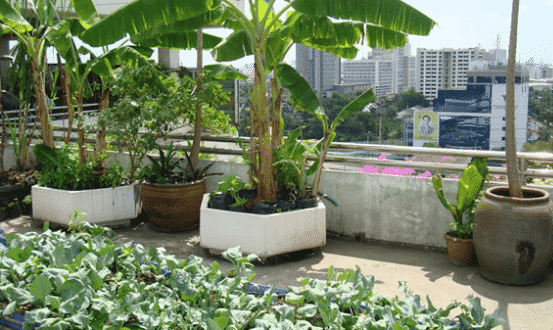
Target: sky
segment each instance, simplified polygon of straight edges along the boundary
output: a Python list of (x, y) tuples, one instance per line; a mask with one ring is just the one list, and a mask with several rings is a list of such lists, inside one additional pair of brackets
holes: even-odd
[[(442, 0), (438, 1), (420, 0), (403, 0), (408, 4), (419, 10), (437, 22), (429, 36), (410, 36), (411, 52), (415, 56), (417, 48), (428, 48), (432, 49), (449, 48), (466, 48), (479, 46), (485, 49), (493, 49), (500, 34), (500, 49), (508, 49), (512, 5), (512, 1), (500, 0)], [(535, 63), (543, 63), (553, 66), (553, 34), (550, 29), (553, 10), (553, 0), (521, 0), (518, 27), (517, 62), (525, 62), (533, 58)], [(181, 51), (181, 64), (188, 67), (196, 67), (196, 51)], [(249, 56), (240, 60), (226, 63), (241, 69), (245, 64), (253, 63), (253, 57)], [(295, 57), (295, 46), (289, 52), (284, 61), (294, 65)], [(223, 37), (231, 32), (220, 29), (203, 30)], [(367, 46), (361, 46), (357, 58), (366, 57), (370, 50)], [(216, 63), (208, 52), (204, 51), (204, 65)], [(277, 0), (277, 7), (285, 5), (282, 0)]]

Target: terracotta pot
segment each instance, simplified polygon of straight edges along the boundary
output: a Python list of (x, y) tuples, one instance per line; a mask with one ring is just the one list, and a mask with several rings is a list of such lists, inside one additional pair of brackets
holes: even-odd
[(457, 265), (462, 266), (467, 266), (476, 264), (477, 261), (474, 249), (473, 239), (464, 239), (456, 237), (455, 233), (451, 232), (447, 232), (444, 236), (446, 243), (447, 251), (450, 261)]
[(544, 279), (547, 268), (553, 257), (553, 204), (550, 199), (550, 195), (544, 190), (523, 187), (523, 198), (510, 198), (507, 186), (488, 188), (483, 197), (475, 210), (473, 236), (474, 243), (481, 274), (484, 278), (496, 282), (513, 285), (525, 285), (537, 283)]
[(192, 183), (184, 184), (162, 184), (142, 183), (141, 188), (141, 195), (143, 208), (147, 215), (151, 227), (156, 230), (165, 231), (186, 231), (198, 227), (199, 223), (200, 211), (203, 194), (206, 194), (206, 183), (204, 179)]

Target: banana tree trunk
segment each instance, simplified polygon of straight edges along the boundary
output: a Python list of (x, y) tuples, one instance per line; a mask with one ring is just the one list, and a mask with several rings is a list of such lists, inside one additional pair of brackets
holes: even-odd
[(18, 166), (22, 171), (30, 167), (28, 154), (29, 142), (29, 138), (26, 134), (27, 130), (28, 107), (26, 105), (23, 110), (23, 116), (20, 116), (20, 119), (18, 129), (19, 151), (19, 159), (17, 160)]
[(332, 133), (329, 130), (325, 135), (321, 144), (321, 149), (319, 155), (318, 163), (317, 168), (314, 174), (314, 176), (311, 193), (311, 197), (315, 197), (318, 195), (322, 173), (322, 170), (330, 142), (330, 137)]
[(86, 154), (85, 135), (83, 121), (84, 119), (83, 114), (83, 95), (81, 90), (77, 94), (77, 101), (78, 113), (79, 119), (78, 117), (77, 132), (78, 136), (79, 156), (79, 160), (82, 165), (86, 162)]
[(515, 97), (514, 93), (515, 87), (515, 69), (516, 57), (517, 35), (519, 4), (519, 0), (513, 0), (510, 37), (509, 46), (506, 88), (506, 136), (505, 140), (506, 146), (507, 172), (510, 197), (523, 198), (523, 196), (518, 168), (515, 134)]
[(4, 172), (5, 168), (4, 167), (4, 154), (5, 148), (7, 141), (7, 136), (8, 134), (7, 127), (3, 105), (3, 95), (2, 90), (0, 84), (0, 113), (2, 117), (2, 136), (0, 144), (0, 172)]
[(249, 178), (251, 183), (257, 186), (257, 184), (254, 179), (258, 177), (259, 169), (257, 158), (258, 153), (257, 151), (256, 124), (255, 118), (253, 112), (253, 103), (249, 99), (249, 106), (250, 112), (249, 110), (250, 124), (250, 147), (248, 151), (250, 159), (251, 164), (251, 168), (249, 172)]
[(72, 100), (70, 86), (71, 81), (69, 75), (66, 70), (62, 69), (61, 56), (57, 53), (57, 60), (58, 70), (60, 77), (62, 89), (62, 96), (65, 102), (67, 107), (68, 119), (68, 125), (65, 132), (64, 141), (66, 144), (70, 143), (70, 139), (74, 114), (74, 110), (72, 104)]
[[(97, 134), (97, 140), (95, 145), (94, 154), (94, 159), (98, 161), (99, 154), (107, 149), (106, 136), (106, 125), (102, 125), (98, 127)], [(108, 108), (109, 104), (110, 89), (106, 88), (103, 92), (99, 107), (98, 116), (100, 116), (102, 112)], [(104, 161), (103, 159), (94, 165), (100, 169), (105, 167)]]
[(35, 86), (36, 92), (36, 105), (35, 110), (40, 122), (43, 143), (48, 146), (52, 148), (54, 147), (53, 134), (53, 130), (50, 121), (49, 109), (46, 103), (46, 97), (45, 86), (44, 73), (42, 69), (43, 66), (34, 58), (32, 61), (33, 78)]
[(282, 127), (283, 129), (282, 120), (281, 104), (283, 89), (275, 73), (273, 78), (271, 79), (272, 105), (272, 146), (273, 150), (281, 145), (282, 139)]
[(259, 162), (259, 172), (257, 176), (259, 180), (258, 189), (258, 196), (263, 200), (276, 200), (276, 185), (273, 173), (273, 152), (271, 142), (271, 137), (269, 129), (268, 114), (268, 104), (267, 97), (266, 76), (265, 71), (266, 71), (264, 47), (254, 47), (255, 68), (253, 98), (252, 102), (254, 107), (253, 111), (256, 122), (257, 131)]
[[(197, 167), (198, 160), (201, 141), (202, 107), (201, 101), (196, 110), (196, 115), (194, 127), (194, 134), (193, 143), (190, 155), (190, 159), (191, 163), (189, 165), (194, 172)], [(196, 93), (201, 93), (203, 88), (203, 32), (201, 28), (197, 32), (197, 80)]]

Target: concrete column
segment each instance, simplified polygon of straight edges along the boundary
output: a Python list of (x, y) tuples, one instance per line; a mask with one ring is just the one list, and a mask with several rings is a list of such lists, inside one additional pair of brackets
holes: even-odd
[(179, 68), (180, 64), (180, 59), (179, 50), (170, 49), (164, 48), (158, 48), (158, 63), (168, 68), (173, 69)]

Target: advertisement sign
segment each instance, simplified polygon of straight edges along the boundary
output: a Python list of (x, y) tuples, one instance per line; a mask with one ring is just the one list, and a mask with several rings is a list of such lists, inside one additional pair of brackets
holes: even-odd
[(485, 150), (489, 150), (490, 132), (490, 117), (472, 116), (440, 116), (439, 137), (439, 144), (446, 148), (453, 148)]
[(459, 112), (482, 113), (491, 113), (492, 85), (490, 84), (468, 84), (465, 90), (438, 90), (438, 98), (434, 99), (434, 112)]
[(438, 139), (438, 114), (434, 112), (430, 111), (415, 111), (413, 115), (414, 115), (413, 135), (414, 139), (418, 140), (437, 141)]

